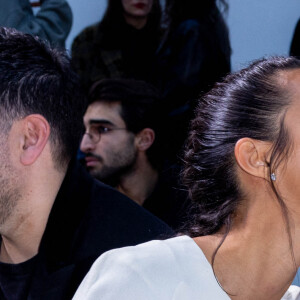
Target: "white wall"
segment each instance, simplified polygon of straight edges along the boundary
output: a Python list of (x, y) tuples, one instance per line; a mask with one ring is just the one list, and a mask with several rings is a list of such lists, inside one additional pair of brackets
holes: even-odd
[[(300, 15), (300, 0), (228, 0), (229, 6), (228, 19), (227, 19), (229, 27), (233, 53), (232, 58), (232, 64), (234, 71), (242, 67), (247, 65), (249, 61), (259, 58), (266, 55), (273, 55), (288, 54), (291, 39), (295, 25)], [(72, 30), (67, 40), (67, 48), (70, 49), (73, 39), (83, 28), (100, 20), (106, 8), (106, 0), (90, 0), (86, 1), (80, 0), (68, 0), (71, 6), (73, 11), (74, 18)]]
[(105, 0), (89, 0), (85, 1), (81, 0), (68, 0), (73, 12), (73, 25), (70, 33), (66, 42), (67, 49), (70, 49), (74, 38), (87, 26), (97, 22), (101, 19), (105, 11), (107, 5)]
[(233, 51), (232, 60), (233, 69), (239, 69), (244, 66), (250, 61), (261, 57), (265, 55), (281, 55), (288, 54), (293, 31), (297, 21), (300, 16), (300, 0), (228, 0), (229, 6), (228, 23), (230, 31), (231, 41)]

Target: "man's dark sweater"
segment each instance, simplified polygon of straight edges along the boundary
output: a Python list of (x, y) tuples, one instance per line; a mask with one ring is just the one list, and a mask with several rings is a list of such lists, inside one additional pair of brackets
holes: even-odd
[(95, 180), (77, 164), (71, 164), (53, 206), (37, 255), (28, 261), (15, 265), (0, 263), (0, 299), (56, 299), (71, 299), (77, 288), (94, 261), (100, 254), (111, 249), (140, 243), (154, 239), (166, 238), (173, 234), (172, 230), (164, 223), (135, 203), (115, 190)]

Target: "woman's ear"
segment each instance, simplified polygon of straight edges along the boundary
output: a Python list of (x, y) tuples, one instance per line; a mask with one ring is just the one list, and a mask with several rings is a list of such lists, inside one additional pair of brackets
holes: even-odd
[(235, 157), (237, 162), (241, 169), (250, 174), (257, 177), (268, 179), (268, 166), (266, 160), (269, 151), (271, 146), (269, 142), (264, 142), (249, 138), (242, 138), (236, 143), (235, 148)]
[(155, 139), (155, 133), (153, 129), (149, 128), (145, 128), (139, 132), (136, 137), (136, 143), (137, 149), (139, 149), (141, 151), (145, 151), (150, 148), (153, 143)]
[(50, 128), (49, 124), (46, 119), (42, 116), (38, 114), (33, 114), (28, 116), (22, 120), (22, 150), (20, 160), (23, 165), (30, 165), (34, 163), (42, 152), (45, 146), (48, 141), (50, 133)]

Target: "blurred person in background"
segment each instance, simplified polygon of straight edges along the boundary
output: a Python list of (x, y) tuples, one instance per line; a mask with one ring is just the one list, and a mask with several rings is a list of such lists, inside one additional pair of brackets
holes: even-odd
[(84, 124), (86, 131), (81, 142), (80, 149), (85, 155), (83, 162), (90, 174), (96, 178), (114, 187), (118, 190), (165, 222), (174, 229), (178, 229), (182, 225), (188, 205), (187, 194), (180, 189), (178, 174), (171, 169), (164, 168), (164, 161), (165, 155), (164, 150), (165, 139), (162, 133), (162, 116), (160, 116), (160, 95), (154, 87), (144, 81), (129, 79), (104, 79), (94, 84), (89, 95), (89, 105), (84, 116)]
[(156, 68), (154, 81), (162, 92), (164, 102), (165, 110), (169, 117), (168, 123), (171, 127), (169, 139), (170, 143), (169, 151), (176, 159), (176, 155), (181, 148), (187, 135), (189, 121), (192, 117), (196, 99), (202, 94), (206, 92), (218, 81), (231, 70), (231, 65), (230, 61), (231, 51), (228, 29), (221, 12), (219, 6), (223, 7), (223, 11), (227, 11), (228, 5), (224, 0), (220, 1), (216, 0), (205, 0), (201, 1), (193, 0), (166, 0), (166, 12), (165, 23), (166, 31), (158, 50), (156, 58)]
[(290, 49), (290, 54), (291, 56), (295, 56), (299, 58), (300, 58), (300, 19), (299, 19), (296, 25), (293, 36)]
[[(72, 24), (72, 12), (67, 0), (43, 0), (32, 3), (28, 0), (0, 0), (0, 26), (5, 27), (11, 27), (23, 32), (38, 36), (43, 39), (51, 43), (52, 45), (64, 48), (66, 39), (70, 31)], [(35, 15), (31, 6), (38, 6), (38, 11)]]
[(155, 52), (159, 43), (161, 11), (159, 0), (108, 0), (108, 6), (105, 14), (101, 22), (87, 28), (82, 31), (75, 39), (72, 46), (72, 60), (75, 71), (79, 74), (82, 84), (87, 92), (93, 83), (101, 79), (108, 78), (118, 78), (122, 77), (139, 79), (147, 81), (151, 78), (151, 73)]

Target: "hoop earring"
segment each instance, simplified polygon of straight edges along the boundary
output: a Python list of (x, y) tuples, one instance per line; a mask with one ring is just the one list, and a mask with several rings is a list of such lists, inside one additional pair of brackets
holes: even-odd
[(270, 177), (272, 181), (276, 181), (276, 176), (274, 172), (272, 173), (271, 173)]

